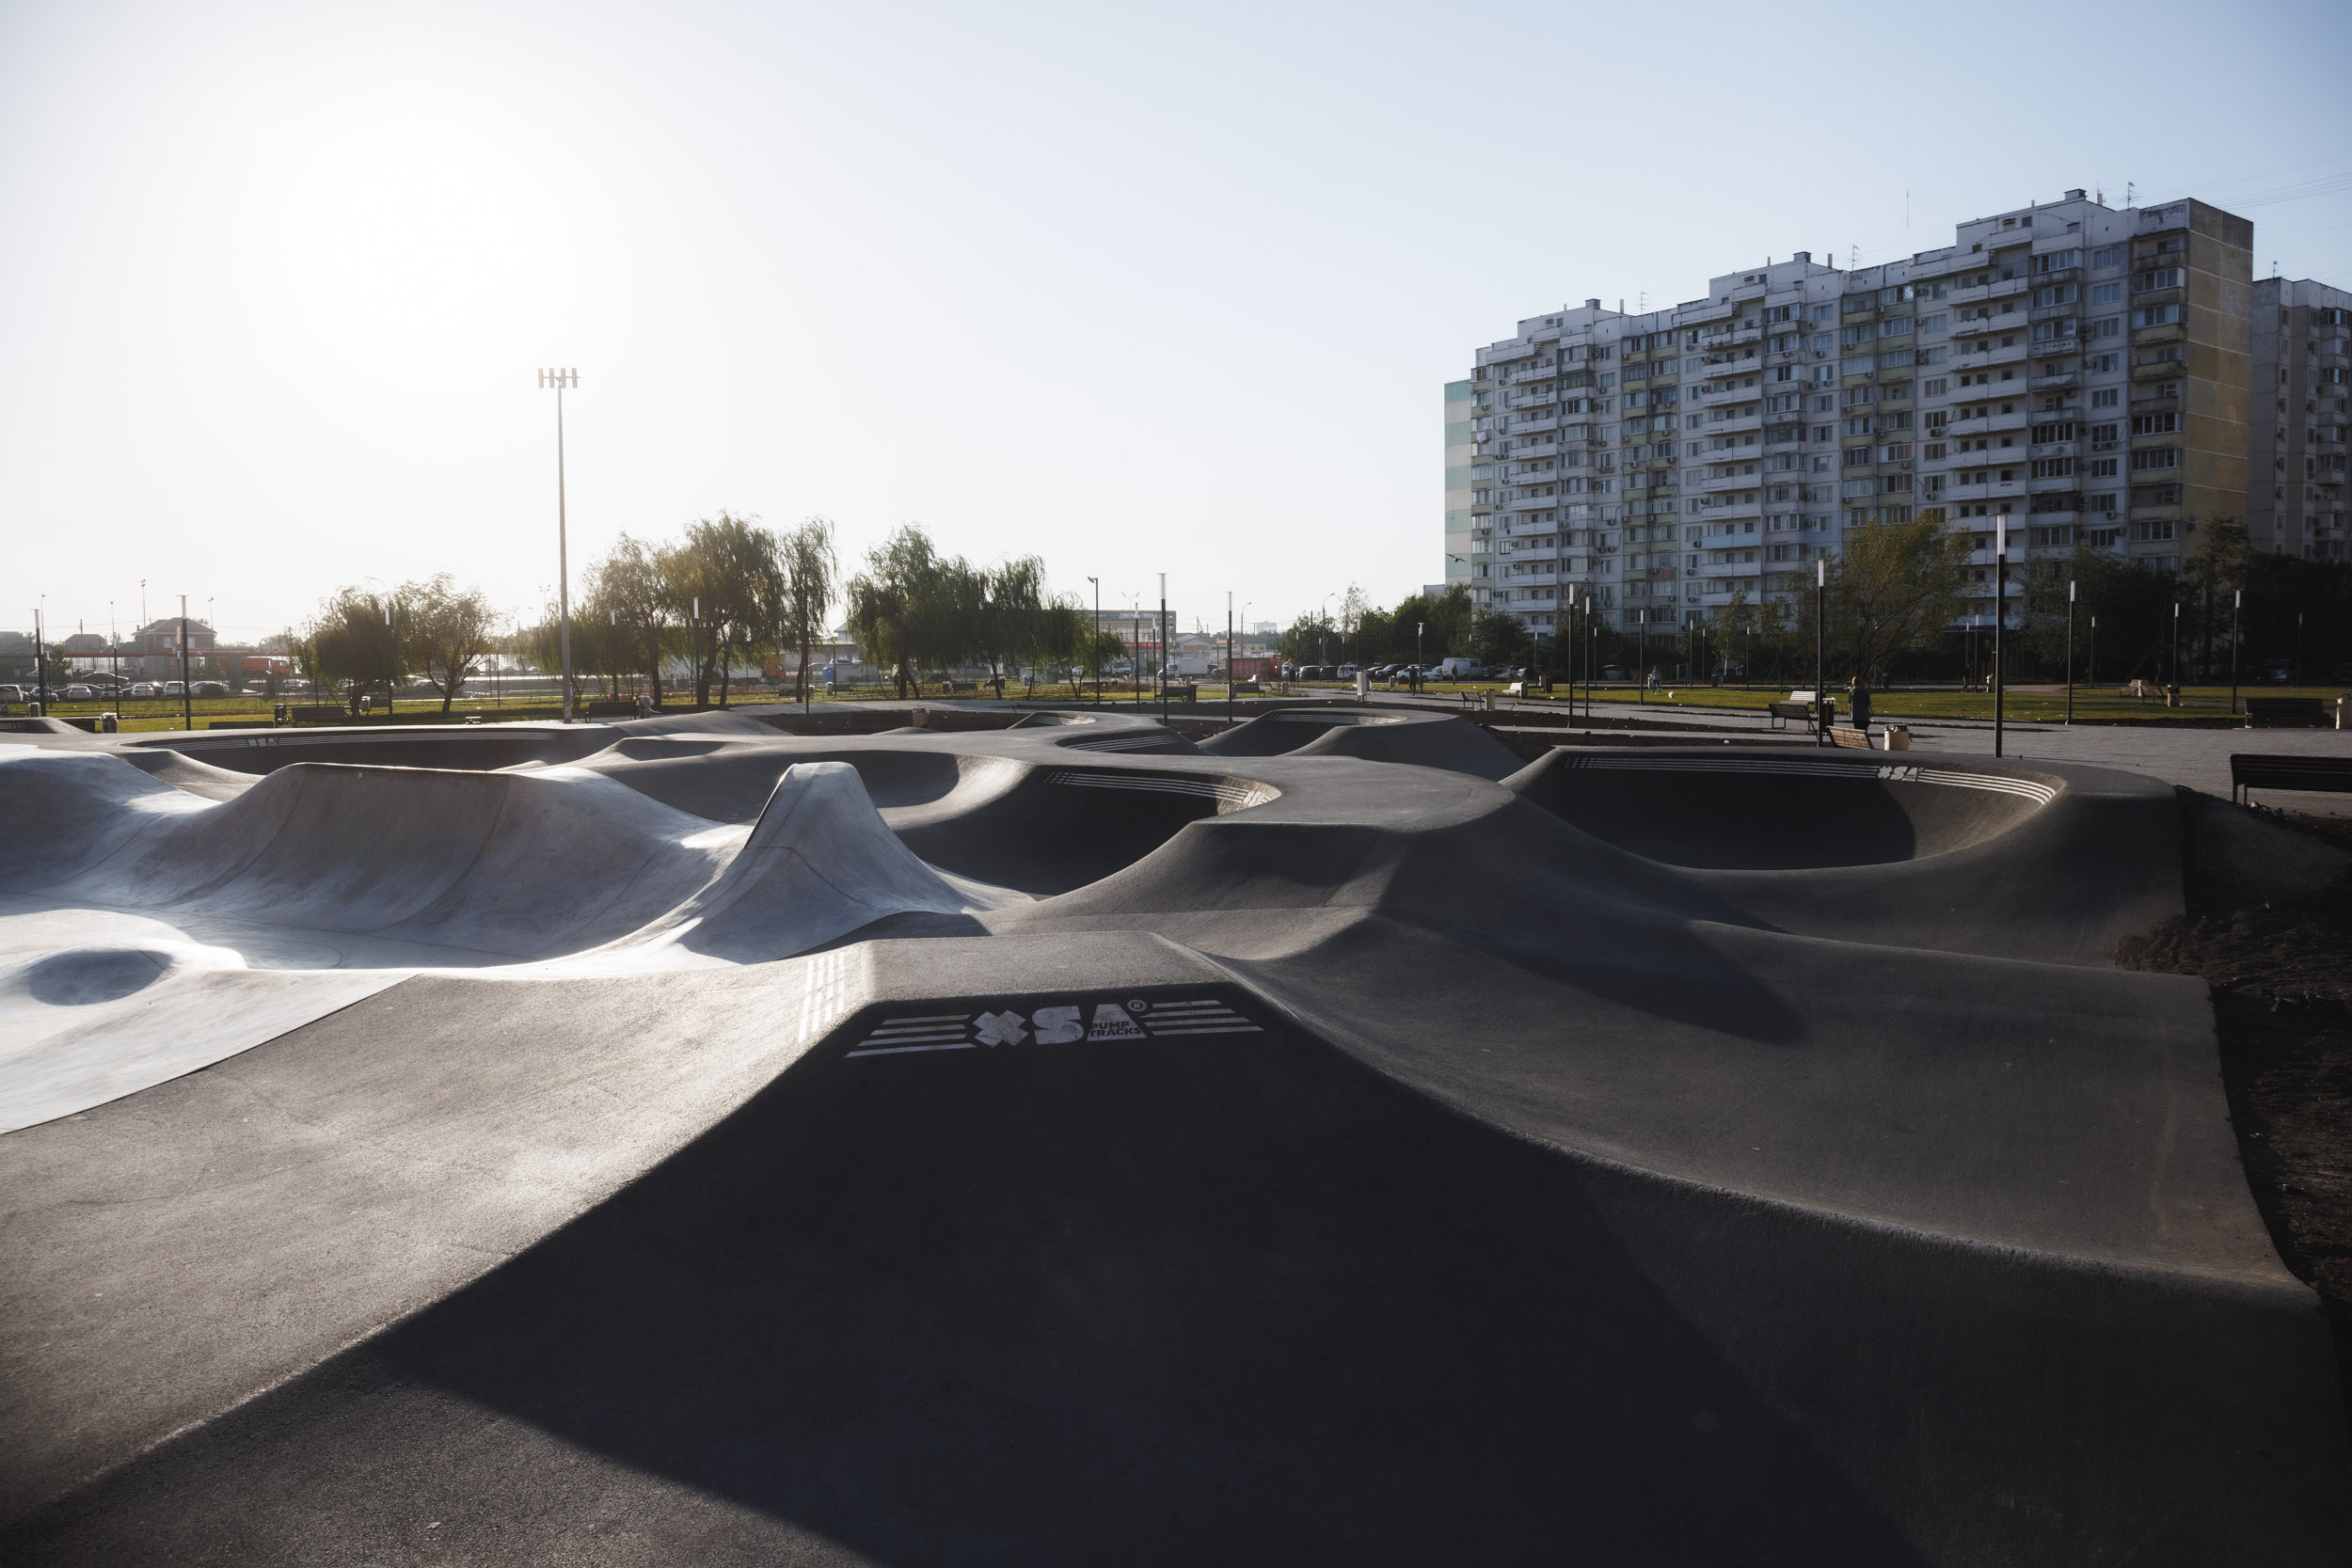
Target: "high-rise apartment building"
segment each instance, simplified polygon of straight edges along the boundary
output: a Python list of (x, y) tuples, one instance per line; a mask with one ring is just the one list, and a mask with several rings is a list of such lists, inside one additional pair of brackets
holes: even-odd
[(1990, 598), (1994, 527), (2009, 518), (2011, 562), (2089, 546), (2166, 564), (2176, 562), (2199, 517), (2247, 512), (2249, 389), (2254, 381), (2250, 223), (2194, 199), (2117, 211), (2074, 190), (2062, 200), (1961, 224), (1952, 245), (1877, 266), (1844, 271), (1800, 254), (1711, 279), (1707, 297), (1632, 316), (1595, 301), (1519, 322), (1517, 336), (1477, 351), (1471, 377), (1446, 387), (1445, 578), (1544, 633), (1584, 598), (1621, 627), (1710, 618), (1730, 602), (1800, 592), (1849, 527), (1931, 511), (1974, 536), (1977, 589)]
[(2249, 525), (2254, 546), (2313, 559), (2346, 559), (2347, 411), (2352, 411), (2352, 293), (2312, 281), (2259, 280), (2252, 288), (2252, 390)]

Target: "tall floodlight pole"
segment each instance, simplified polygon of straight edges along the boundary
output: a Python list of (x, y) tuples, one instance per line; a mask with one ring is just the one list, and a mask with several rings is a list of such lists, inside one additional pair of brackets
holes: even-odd
[(2230, 657), (2232, 673), (2231, 689), (2231, 710), (2233, 716), (2239, 711), (2239, 659), (2238, 655), (2242, 601), (2242, 589), (2235, 589), (2233, 597), (2233, 621), (2230, 646)]
[[(1585, 598), (1585, 623), (1586, 643), (1584, 662), (1585, 699), (1584, 705), (1584, 716), (1589, 725), (1592, 717), (1593, 687), (1597, 653), (1597, 627), (1595, 619), (1590, 594)], [(1572, 716), (1574, 692), (1572, 686), (1571, 698)]]
[(1828, 737), (1831, 723), (1826, 685), (1825, 635), (1825, 603), (1826, 560), (1817, 557), (1816, 647), (1817, 681), (1816, 685), (1817, 745)]
[(2086, 667), (2086, 680), (2096, 688), (2096, 633), (2097, 622), (2095, 613), (2089, 616)]
[(45, 618), (42, 607), (36, 606), (35, 644), (36, 684), (41, 714), (45, 716), (49, 714), (51, 705), (46, 684), (44, 641)]
[(1637, 693), (1637, 704), (1645, 703), (1646, 678), (1646, 606), (1638, 611), (1638, 642), (1637, 668), (1634, 673)]
[(1101, 611), (1100, 607), (1100, 577), (1089, 576), (1088, 579), (1093, 588), (1094, 615), (1089, 636), (1090, 664), (1095, 690), (1095, 702), (1099, 707), (1102, 700), (1100, 652)]
[(1160, 660), (1159, 682), (1162, 694), (1162, 717), (1164, 727), (1168, 718), (1169, 652), (1170, 644), (1166, 588), (1166, 573), (1158, 573), (1160, 604), (1158, 636), (1161, 654)]
[(2074, 705), (2074, 649), (2076, 583), (2071, 578), (2069, 583), (2066, 654), (2066, 724), (2071, 726)]
[(2006, 607), (2006, 517), (1997, 517), (1995, 521), (1995, 567), (1996, 603), (1992, 673), (1994, 702), (1994, 736), (1996, 759), (2004, 755), (2005, 725), (2005, 676), (2004, 666)]
[(559, 513), (559, 602), (562, 674), (562, 714), (564, 721), (571, 722), (575, 716), (572, 658), (568, 605), (567, 535), (563, 414), (563, 396), (565, 389), (578, 388), (577, 369), (556, 370), (542, 369), (539, 373), (540, 388), (556, 390)]

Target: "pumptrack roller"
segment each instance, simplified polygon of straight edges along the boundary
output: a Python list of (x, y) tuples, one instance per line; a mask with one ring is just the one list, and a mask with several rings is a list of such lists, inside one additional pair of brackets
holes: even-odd
[(2247, 1192), (2199, 983), (2112, 967), (2114, 943), (2183, 911), (2177, 809), (2165, 785), (2108, 769), (1772, 748), (1565, 748), (1526, 765), (1461, 720), (1343, 707), (1277, 711), (1196, 744), (1137, 715), (1083, 710), (983, 730), (992, 707), (854, 708), (369, 743), (382, 764), (263, 745), (241, 767), (197, 747), (40, 734), (1, 748), (0, 900), (0, 1560), (23, 1563), (420, 1561), (980, 1562), (2338, 1563), (2348, 1540), (2344, 1399), (2316, 1298), (2282, 1266)]

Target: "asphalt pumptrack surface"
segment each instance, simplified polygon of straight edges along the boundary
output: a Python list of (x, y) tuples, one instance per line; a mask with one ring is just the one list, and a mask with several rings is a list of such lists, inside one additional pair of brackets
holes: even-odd
[(1136, 714), (1037, 714), (1009, 729), (794, 736), (741, 712), (622, 723), (123, 737), (15, 736), (0, 750), (0, 1545), (7, 1563), (2340, 1563), (2347, 1536), (2344, 1398), (2314, 1296), (2279, 1262), (2239, 1167), (2201, 982), (2111, 968), (2110, 947), (2183, 908), (2173, 792), (2128, 772), (1788, 748), (1563, 750), (1527, 765), (1461, 719), (1327, 707), (1269, 713), (1198, 745)]

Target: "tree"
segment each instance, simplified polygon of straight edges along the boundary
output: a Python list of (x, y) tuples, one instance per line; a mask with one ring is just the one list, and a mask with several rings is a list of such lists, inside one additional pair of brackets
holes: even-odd
[(722, 707), (728, 705), (731, 673), (738, 658), (754, 656), (774, 645), (784, 597), (783, 573), (774, 535), (747, 519), (722, 513), (716, 517), (689, 524), (684, 544), (661, 556), (663, 574), (674, 613), (682, 595), (696, 636), (693, 665), (697, 705), (707, 705), (713, 676), (719, 681)]
[(393, 624), (394, 607), (390, 598), (348, 586), (325, 601), (304, 633), (312, 677), (329, 688), (344, 685), (352, 714), (356, 717), (361, 693), (372, 688), (383, 689), (388, 700), (405, 675), (402, 641)]
[(867, 553), (866, 569), (850, 580), (847, 595), (850, 629), (873, 661), (890, 670), (898, 697), (905, 698), (911, 679), (919, 687), (922, 662), (937, 644), (941, 632), (939, 596), (944, 564), (921, 527), (907, 524)]
[(1484, 664), (1493, 666), (1524, 664), (1532, 657), (1533, 645), (1531, 635), (1516, 616), (1485, 607), (1477, 607), (1473, 613), (1470, 630), (1470, 656)]
[(778, 556), (784, 585), (780, 635), (783, 641), (797, 651), (796, 697), (805, 706), (809, 699), (809, 664), (814, 644), (824, 633), (826, 620), (838, 592), (836, 585), (837, 569), (832, 524), (820, 517), (813, 517), (778, 539)]
[(663, 701), (663, 665), (666, 657), (683, 643), (679, 618), (673, 612), (674, 593), (665, 574), (672, 553), (625, 532), (587, 572), (585, 603), (593, 607), (592, 616), (600, 613), (610, 632), (615, 633), (617, 668), (644, 673), (648, 678), (652, 702), (659, 708)]
[(407, 664), (421, 671), (441, 694), (443, 714), (450, 712), (454, 696), (489, 651), (493, 613), (485, 594), (478, 588), (459, 589), (451, 575), (444, 572), (427, 579), (404, 585), (397, 593)]
[[(1829, 565), (1828, 610), (1833, 642), (1848, 656), (1854, 673), (1867, 683), (1876, 682), (1892, 656), (1902, 649), (1932, 643), (1966, 609), (1962, 594), (1971, 536), (1947, 529), (1942, 508), (1929, 508), (1908, 522), (1871, 524), (1847, 530), (1839, 558)], [(1809, 602), (1803, 607), (1809, 624)]]

